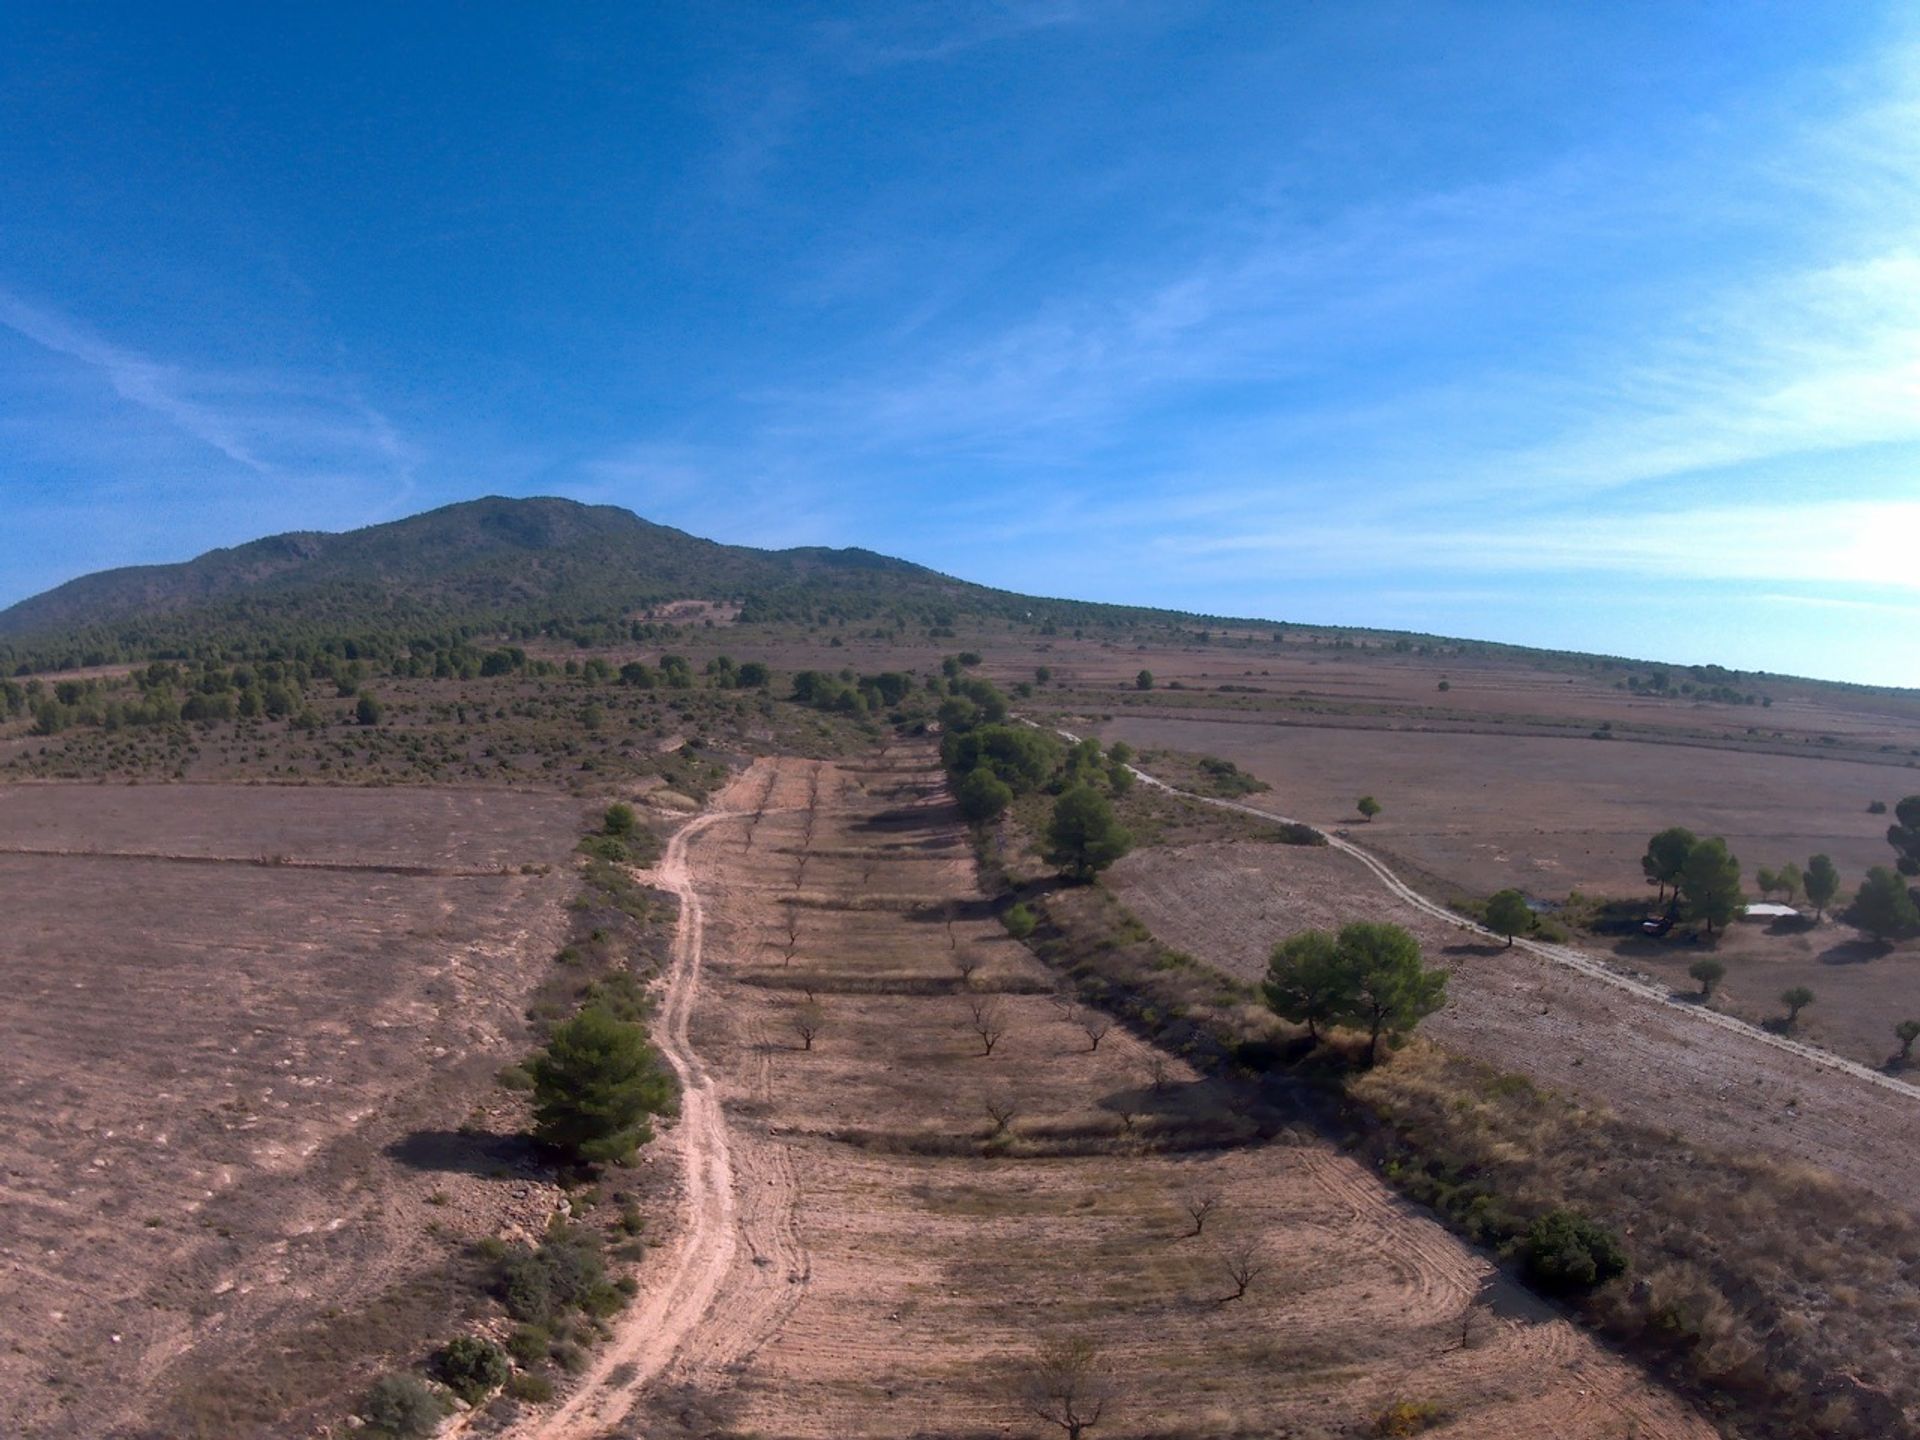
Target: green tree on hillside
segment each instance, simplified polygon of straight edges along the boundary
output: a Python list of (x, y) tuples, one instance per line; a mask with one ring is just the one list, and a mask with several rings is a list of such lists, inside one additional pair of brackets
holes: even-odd
[(1424, 969), (1417, 941), (1401, 926), (1383, 922), (1355, 922), (1341, 928), (1340, 949), (1352, 958), (1355, 968), (1355, 1012), (1370, 1035), (1366, 1062), (1374, 1064), (1383, 1034), (1393, 1043), (1445, 1003), (1447, 971)]
[(1353, 968), (1341, 954), (1336, 938), (1327, 931), (1310, 930), (1296, 934), (1273, 947), (1263, 991), (1268, 1007), (1287, 1020), (1307, 1026), (1310, 1038), (1320, 1040), (1320, 1026), (1344, 1023), (1351, 1013), (1355, 989)]
[(1790, 860), (1775, 873), (1775, 887), (1781, 894), (1785, 903), (1794, 904), (1803, 885), (1803, 875), (1798, 865)]
[(1794, 986), (1781, 993), (1780, 1002), (1789, 1009), (1785, 1020), (1786, 1028), (1791, 1029), (1795, 1024), (1801, 1011), (1816, 1000), (1815, 993), (1807, 986)]
[(1012, 804), (1014, 797), (1012, 789), (988, 768), (983, 766), (970, 771), (957, 787), (956, 798), (963, 816), (969, 821), (979, 823), (997, 818)]
[(1356, 809), (1365, 821), (1371, 822), (1373, 818), (1383, 811), (1383, 807), (1372, 795), (1363, 795), (1356, 803)]
[(1131, 836), (1116, 820), (1108, 800), (1089, 786), (1081, 785), (1069, 789), (1057, 799), (1048, 829), (1046, 859), (1072, 879), (1087, 880), (1122, 857), (1131, 847)]
[(1919, 925), (1920, 916), (1904, 882), (1893, 870), (1883, 866), (1871, 867), (1856, 896), (1849, 917), (1878, 941), (1884, 942)]
[(359, 696), (355, 714), (357, 723), (366, 727), (375, 727), (380, 725), (384, 717), (384, 706), (371, 692), (362, 692)]
[(1665, 901), (1667, 887), (1677, 887), (1688, 856), (1697, 842), (1693, 833), (1683, 827), (1671, 827), (1653, 836), (1641, 861), (1641, 866), (1648, 883), (1656, 883), (1660, 888), (1660, 900)]
[(596, 1003), (554, 1029), (546, 1049), (531, 1061), (536, 1139), (575, 1160), (590, 1163), (623, 1161), (651, 1138), (650, 1116), (664, 1112), (672, 1103), (672, 1086), (640, 1026), (620, 1020)]
[(1529, 931), (1535, 926), (1536, 919), (1524, 896), (1518, 890), (1509, 888), (1496, 893), (1489, 899), (1486, 911), (1486, 922), (1489, 928), (1506, 937), (1507, 947), (1511, 947), (1515, 935)]
[(1909, 877), (1920, 877), (1920, 795), (1912, 795), (1901, 800), (1895, 807), (1896, 823), (1888, 828), (1887, 837), (1897, 856), (1896, 867), (1900, 873)]
[(1274, 948), (1264, 989), (1268, 1006), (1285, 1018), (1305, 1024), (1316, 1039), (1321, 1025), (1343, 1025), (1369, 1032), (1368, 1064), (1375, 1063), (1380, 1038), (1397, 1039), (1445, 1003), (1446, 971), (1424, 969), (1416, 939), (1401, 926), (1377, 922), (1354, 922), (1343, 927), (1336, 937), (1323, 931), (1301, 932)]
[(1714, 986), (1726, 975), (1726, 965), (1714, 957), (1703, 957), (1690, 964), (1688, 974), (1701, 985), (1702, 998), (1711, 998)]
[(1740, 913), (1743, 905), (1739, 861), (1728, 850), (1724, 840), (1716, 837), (1696, 842), (1689, 850), (1678, 880), (1678, 892), (1684, 917), (1691, 923), (1704, 923), (1710, 936)]
[(1894, 1026), (1896, 1038), (1900, 1041), (1900, 1049), (1897, 1056), (1897, 1063), (1903, 1066), (1911, 1062), (1913, 1046), (1916, 1040), (1920, 1040), (1920, 1020), (1908, 1019), (1899, 1022)]
[(1817, 918), (1824, 918), (1825, 911), (1837, 894), (1840, 887), (1840, 877), (1830, 857), (1823, 853), (1810, 857), (1805, 874), (1805, 890), (1809, 902), (1815, 905)]
[(1143, 669), (1138, 672), (1135, 681), (1136, 690), (1149, 691), (1154, 688), (1155, 680), (1151, 670)]

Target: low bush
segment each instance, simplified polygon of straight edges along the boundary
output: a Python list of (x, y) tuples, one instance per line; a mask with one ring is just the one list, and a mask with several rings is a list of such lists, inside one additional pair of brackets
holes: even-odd
[(366, 1424), (364, 1433), (387, 1440), (419, 1440), (434, 1433), (448, 1408), (442, 1398), (414, 1375), (393, 1373), (378, 1378), (369, 1389), (361, 1406), (361, 1415)]
[(524, 1367), (532, 1367), (547, 1359), (551, 1342), (551, 1335), (544, 1326), (533, 1324), (518, 1325), (509, 1335), (506, 1344), (506, 1350), (516, 1362)]
[(539, 1404), (551, 1400), (554, 1394), (554, 1384), (545, 1375), (520, 1373), (512, 1376), (507, 1383), (507, 1392), (512, 1398), (527, 1403)]
[(1606, 1228), (1581, 1215), (1565, 1210), (1556, 1210), (1537, 1217), (1528, 1228), (1521, 1252), (1525, 1272), (1530, 1282), (1548, 1294), (1583, 1295), (1625, 1272), (1629, 1262), (1620, 1241)]
[(435, 1356), (434, 1367), (437, 1375), (451, 1391), (469, 1404), (477, 1404), (493, 1391), (505, 1384), (511, 1373), (506, 1353), (490, 1340), (475, 1336), (461, 1336), (447, 1343)]

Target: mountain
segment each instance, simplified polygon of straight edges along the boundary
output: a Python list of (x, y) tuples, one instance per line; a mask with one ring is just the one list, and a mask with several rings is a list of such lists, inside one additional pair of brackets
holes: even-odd
[(254, 650), (266, 642), (370, 632), (609, 627), (652, 603), (683, 598), (738, 600), (753, 618), (900, 616), (932, 621), (957, 610), (1009, 613), (1038, 603), (865, 550), (806, 547), (775, 551), (720, 544), (645, 520), (623, 509), (553, 498), (513, 499), (490, 497), (347, 533), (294, 532), (209, 552), (185, 563), (124, 568), (84, 576), (0, 611), (0, 660), (71, 665), (190, 652), (207, 645)]

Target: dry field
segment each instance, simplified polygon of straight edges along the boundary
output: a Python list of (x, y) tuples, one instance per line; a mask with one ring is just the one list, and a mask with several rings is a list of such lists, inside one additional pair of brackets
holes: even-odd
[[(1447, 1416), (1435, 1433), (1481, 1437), (1710, 1436), (1714, 1431), (1636, 1370), (1509, 1286), (1487, 1261), (1394, 1197), (1369, 1171), (1302, 1131), (1265, 1138), (1224, 1087), (1052, 998), (1051, 976), (978, 900), (968, 846), (926, 749), (895, 746), (860, 764), (761, 760), (719, 798), (720, 812), (679, 848), (705, 945), (697, 995), (668, 999), (667, 1020), (691, 1005), (692, 1095), (711, 1085), (725, 1123), (716, 1132), (694, 1107), (667, 1145), (697, 1143), (694, 1222), (650, 1261), (649, 1286), (677, 1285), (718, 1255), (714, 1302), (658, 1377), (644, 1335), (629, 1341), (635, 1364), (607, 1373), (603, 1398), (518, 1433), (542, 1437), (596, 1437), (611, 1405), (638, 1404), (621, 1434), (797, 1437), (1041, 1435), (1044, 1427), (1018, 1404), (1017, 1372), (1039, 1339), (1070, 1334), (1096, 1344), (1122, 1385), (1099, 1436), (1359, 1436), (1387, 1406), (1410, 1401)], [(1243, 1250), (1257, 1271), (1238, 1300), (1229, 1262)], [(1198, 1237), (1184, 1203), (1217, 1197)]]
[[(1538, 897), (1560, 899), (1568, 894), (1633, 895), (1647, 891), (1638, 863), (1649, 836), (1668, 825), (1682, 824), (1702, 835), (1723, 835), (1749, 871), (1827, 852), (1851, 884), (1870, 866), (1890, 863), (1885, 818), (1866, 813), (1867, 803), (1920, 790), (1920, 773), (1874, 764), (1623, 741), (1340, 729), (1311, 729), (1167, 715), (1122, 715), (1097, 729), (1103, 741), (1124, 740), (1139, 748), (1170, 747), (1222, 756), (1274, 787), (1262, 805), (1326, 827), (1352, 825), (1356, 837), (1470, 893), (1485, 894), (1512, 885)], [(1362, 828), (1353, 803), (1370, 793), (1386, 808), (1381, 817)]]
[[(481, 1180), (482, 1157), (454, 1136), (494, 1068), (517, 1055), (525, 997), (551, 957), (571, 884), (568, 854), (583, 825), (578, 801), (502, 793), (183, 787), (29, 786), (0, 789), (0, 1033), (7, 1037), (0, 1069), (0, 1433), (18, 1437), (303, 1434), (297, 1399), (318, 1385), (333, 1410), (371, 1352), (445, 1324), (458, 1304), (440, 1221), (488, 1234), (545, 1219), (546, 1186)], [(302, 1375), (286, 1376), (281, 1344), (300, 1335)], [(259, 1404), (285, 1408), (262, 1426)]]
[[(1453, 968), (1448, 1007), (1425, 1023), (1421, 1033), (1452, 1050), (1709, 1147), (1754, 1150), (1820, 1167), (1920, 1215), (1920, 1158), (1907, 1143), (1920, 1109), (1912, 1098), (1839, 1072), (1817, 1068), (1754, 1035), (1700, 1023), (1680, 1011), (1648, 1002), (1533, 955), (1474, 937), (1395, 899), (1354, 859), (1331, 850), (1234, 842), (1139, 851), (1115, 865), (1108, 881), (1130, 910), (1164, 942), (1241, 978), (1257, 980), (1274, 943), (1300, 930), (1374, 918), (1403, 924), (1418, 936), (1430, 961)], [(1735, 956), (1730, 984), (1752, 986)]]

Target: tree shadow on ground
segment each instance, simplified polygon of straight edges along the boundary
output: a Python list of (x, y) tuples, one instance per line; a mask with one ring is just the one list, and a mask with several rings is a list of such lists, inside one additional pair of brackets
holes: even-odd
[(1446, 955), (1469, 956), (1485, 958), (1501, 954), (1508, 948), (1502, 942), (1483, 941), (1479, 942), (1463, 942), (1442, 947), (1442, 953)]
[(956, 806), (948, 805), (920, 806), (882, 810), (857, 821), (849, 828), (856, 833), (899, 835), (909, 833), (939, 834), (943, 843), (958, 812)]
[(1812, 917), (1801, 915), (1788, 917), (1775, 917), (1765, 927), (1765, 933), (1770, 936), (1781, 937), (1800, 935), (1817, 928), (1819, 922)]
[(1514, 1278), (1502, 1271), (1495, 1271), (1484, 1278), (1470, 1303), (1474, 1307), (1490, 1314), (1498, 1320), (1535, 1324), (1549, 1323), (1559, 1318), (1559, 1313), (1551, 1304), (1528, 1290)]
[(1641, 934), (1626, 936), (1612, 946), (1612, 952), (1616, 957), (1649, 960), (1672, 959), (1677, 954), (1688, 954), (1704, 949), (1711, 951), (1716, 948), (1715, 941), (1701, 934), (1676, 930), (1667, 937), (1658, 938)]
[(488, 1178), (527, 1174), (545, 1167), (542, 1151), (530, 1137), (522, 1134), (475, 1130), (424, 1130), (412, 1132), (385, 1147), (385, 1155), (403, 1165), (421, 1172), (464, 1174)]
[(1834, 945), (1821, 952), (1818, 957), (1821, 964), (1834, 966), (1869, 963), (1887, 956), (1893, 948), (1890, 944), (1865, 938), (1854, 938)]

